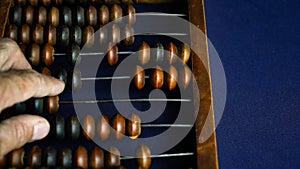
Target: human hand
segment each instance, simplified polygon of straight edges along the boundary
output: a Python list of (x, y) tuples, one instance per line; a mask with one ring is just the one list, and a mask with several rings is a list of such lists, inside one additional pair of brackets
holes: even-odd
[[(57, 95), (63, 91), (64, 87), (64, 83), (52, 77), (43, 75), (33, 70), (16, 43), (9, 39), (0, 39), (0, 112), (5, 109), (17, 103), (22, 102), (32, 97), (43, 97), (49, 95)], [(43, 138), (49, 133), (50, 126), (47, 120), (41, 117), (33, 115), (19, 115), (0, 122), (0, 157), (15, 149), (19, 148), (28, 142), (38, 140)]]

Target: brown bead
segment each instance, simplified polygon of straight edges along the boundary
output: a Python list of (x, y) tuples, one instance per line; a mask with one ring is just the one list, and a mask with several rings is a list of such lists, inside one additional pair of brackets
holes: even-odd
[(13, 25), (10, 25), (6, 28), (5, 37), (7, 37), (12, 39), (17, 42), (18, 38), (18, 29), (16, 25), (12, 24)]
[(75, 140), (79, 138), (80, 134), (80, 124), (77, 118), (77, 117), (72, 115), (68, 120), (67, 125), (67, 131), (68, 137), (72, 139), (73, 140)]
[(149, 62), (150, 58), (150, 47), (147, 43), (143, 41), (140, 45), (138, 49), (139, 51), (139, 60), (142, 65), (143, 65)]
[(44, 64), (48, 67), (48, 66), (52, 65), (52, 64), (54, 61), (54, 49), (52, 45), (48, 44), (47, 44), (43, 47), (42, 56), (42, 60)]
[(36, 13), (37, 17), (37, 23), (41, 25), (45, 26), (47, 22), (47, 11), (45, 7), (41, 6), (39, 6), (37, 10), (37, 15)]
[(106, 168), (114, 168), (119, 167), (121, 162), (120, 161), (120, 152), (117, 148), (113, 147), (110, 147), (108, 151), (108, 153), (105, 160), (106, 160), (105, 165), (106, 163)]
[(23, 166), (24, 164), (23, 160), (25, 152), (23, 148), (21, 148), (19, 149), (13, 150), (9, 155), (9, 166), (12, 167), (19, 168)]
[(158, 42), (157, 44), (156, 42), (155, 49), (155, 53), (154, 55), (156, 63), (160, 64), (161, 63), (164, 61), (165, 57), (165, 53), (164, 48), (162, 44)]
[(120, 42), (120, 36), (121, 32), (120, 34), (120, 29), (118, 25), (117, 24), (113, 24), (111, 30), (111, 42), (114, 44), (116, 44)]
[(29, 5), (29, 6), (26, 7), (24, 11), (24, 15), (25, 19), (24, 19), (26, 24), (31, 25), (34, 23), (34, 16), (35, 18), (34, 13), (34, 9), (33, 7)]
[(42, 0), (42, 4), (45, 6), (47, 6), (51, 4), (51, 0)]
[(81, 77), (81, 72), (78, 70), (73, 70), (68, 76), (68, 83), (70, 87), (73, 91), (77, 91), (81, 88), (82, 84)]
[(46, 105), (45, 104), (46, 111), (50, 114), (54, 114), (58, 112), (59, 106), (59, 97), (57, 96), (48, 96), (46, 99), (45, 103)]
[(40, 62), (40, 47), (39, 45), (34, 43), (35, 44), (30, 45), (29, 49), (28, 50), (28, 59), (30, 63), (34, 66), (38, 66)]
[(5, 154), (4, 156), (0, 156), (0, 168), (6, 168), (7, 166), (7, 159)]
[(88, 26), (84, 28), (83, 35), (83, 41), (87, 47), (90, 47), (94, 45), (94, 28), (92, 26)]
[(58, 39), (61, 46), (66, 47), (69, 45), (70, 37), (70, 31), (68, 26), (64, 25), (60, 27), (59, 26), (58, 33)]
[(72, 150), (69, 148), (64, 148), (59, 152), (58, 156), (58, 160), (59, 164), (58, 166), (60, 166), (64, 168), (71, 168), (72, 166), (72, 159), (73, 161), (72, 154)]
[(135, 115), (134, 113), (130, 115), (127, 121), (127, 132), (128, 136), (132, 139), (134, 139), (138, 138), (138, 137), (141, 133), (141, 121), (140, 117), (136, 114)]
[(20, 32), (20, 38), (21, 42), (23, 42), (25, 44), (29, 44), (30, 42), (30, 29), (29, 25), (25, 24), (23, 25), (22, 26)]
[(126, 14), (128, 18), (128, 24), (133, 25), (136, 21), (136, 15), (135, 17), (136, 11), (133, 5), (128, 5), (128, 6), (125, 13), (126, 13)]
[(116, 64), (118, 61), (118, 49), (117, 45), (113, 46), (112, 45), (110, 42), (108, 46), (107, 59), (110, 66), (111, 64), (111, 66)]
[(31, 4), (33, 6), (37, 6), (38, 4), (38, 0), (28, 0), (29, 4)]
[(62, 4), (63, 0), (52, 0), (52, 3), (58, 6), (60, 6)]
[(74, 8), (73, 17), (73, 21), (75, 24), (80, 26), (81, 28), (85, 23), (84, 7), (83, 9), (81, 6), (77, 6)]
[(35, 26), (32, 31), (32, 38), (33, 42), (39, 44), (39, 45), (43, 44), (44, 38), (43, 40), (44, 36), (44, 30), (43, 26), (42, 26), (39, 24), (35, 25)]
[(192, 78), (192, 73), (189, 67), (185, 65), (184, 66), (183, 70), (179, 73), (180, 77), (179, 75), (180, 79), (180, 82), (183, 87), (186, 88), (188, 87)]
[(76, 43), (77, 45), (81, 45), (82, 41), (82, 32), (81, 28), (77, 25), (76, 25), (72, 27), (71, 30), (71, 41), (72, 43)]
[(95, 121), (93, 117), (94, 116), (88, 115), (84, 118), (83, 125), (84, 136), (87, 137), (85, 138), (89, 140), (92, 139), (95, 135)]
[(104, 168), (104, 154), (103, 150), (102, 150), (98, 147), (94, 147), (91, 151), (89, 155), (89, 167), (92, 169), (100, 169)]
[(104, 44), (105, 43), (107, 43), (108, 39), (108, 31), (106, 27), (101, 27), (99, 30), (99, 34), (100, 38), (99, 36), (100, 46)]
[(57, 166), (57, 153), (56, 149), (55, 149), (51, 147), (47, 147), (44, 153), (44, 160), (45, 160), (44, 164), (49, 167), (53, 167)]
[(102, 140), (106, 140), (109, 136), (110, 132), (110, 128), (109, 121), (108, 117), (106, 115), (102, 115), (98, 120), (98, 122), (97, 127), (99, 136)]
[(102, 5), (100, 8), (99, 12), (98, 16), (99, 15), (98, 17), (101, 25), (104, 25), (108, 23), (109, 21), (109, 10), (107, 6), (106, 5)]
[(137, 162), (140, 169), (146, 169), (150, 168), (151, 164), (151, 153), (149, 147), (148, 147), (145, 145), (141, 144), (141, 145), (137, 147), (136, 152)]
[(118, 113), (119, 114), (117, 114), (114, 116), (113, 117), (111, 120), (111, 126), (114, 130), (115, 138), (118, 140), (122, 138), (123, 138), (123, 137), (125, 134), (126, 125), (125, 124), (125, 119), (122, 115)]
[(134, 42), (134, 30), (132, 26), (127, 24), (125, 27), (124, 31), (125, 39), (124, 38), (123, 42), (125, 46), (129, 46), (133, 44)]
[(136, 68), (136, 73), (134, 79), (135, 87), (136, 85), (137, 89), (141, 90), (144, 86), (145, 84), (145, 73), (142, 67), (138, 66)]
[(24, 6), (26, 4), (26, 0), (15, 0), (15, 2), (14, 0), (15, 4), (22, 6)]
[(11, 19), (11, 22), (16, 25), (19, 26), (21, 26), (22, 22), (22, 10), (21, 6), (17, 5), (13, 8), (13, 13), (11, 17), (10, 15)]
[(178, 52), (177, 48), (175, 44), (171, 42), (168, 47), (169, 53), (168, 57), (169, 61), (170, 64), (174, 63), (176, 61)]
[(36, 168), (40, 167), (42, 162), (42, 151), (40, 147), (36, 145), (37, 146), (33, 146), (30, 150), (27, 157), (27, 165), (31, 167)]
[(167, 84), (169, 90), (173, 90), (177, 85), (178, 74), (176, 68), (175, 70), (174, 66), (170, 66), (169, 73), (166, 80)]
[(59, 24), (59, 10), (55, 7), (51, 7), (48, 13), (48, 22), (49, 24), (55, 26), (56, 28)]
[(163, 86), (164, 80), (164, 74), (162, 70), (159, 66), (156, 66), (156, 69), (152, 71), (150, 78), (150, 81), (153, 87), (157, 89), (161, 88)]
[(53, 25), (49, 25), (46, 27), (45, 34), (45, 42), (49, 44), (50, 45), (54, 46), (56, 43), (56, 36), (57, 32), (55, 27)]
[(72, 26), (72, 12), (70, 8), (66, 6), (64, 6), (60, 9), (61, 15), (60, 13), (61, 19), (61, 23), (62, 25), (66, 25), (70, 27)]
[(182, 44), (180, 51), (180, 57), (183, 62), (183, 63), (187, 63), (190, 57), (191, 50), (188, 44)]
[(51, 72), (47, 67), (43, 67), (40, 72), (44, 75), (51, 76)]
[[(110, 14), (111, 21), (117, 20), (119, 22), (121, 22), (122, 14), (123, 13), (122, 10), (121, 6), (117, 4), (114, 4), (111, 9)], [(118, 20), (119, 18), (121, 20)]]
[(86, 13), (87, 23), (92, 26), (96, 26), (97, 24), (97, 20), (98, 22), (97, 17), (97, 11), (95, 7), (93, 6), (89, 6), (87, 9)]
[(88, 167), (88, 156), (86, 148), (82, 146), (79, 146), (76, 151), (75, 154), (74, 160), (75, 162), (75, 166), (82, 169), (87, 169)]

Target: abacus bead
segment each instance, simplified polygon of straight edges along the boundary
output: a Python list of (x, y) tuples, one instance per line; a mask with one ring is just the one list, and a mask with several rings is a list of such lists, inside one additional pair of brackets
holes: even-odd
[(42, 98), (36, 98), (36, 100), (35, 98), (33, 102), (34, 106), (33, 104), (34, 108), (34, 112), (38, 114), (44, 113), (43, 112), (44, 108), (44, 102)]
[(82, 169), (87, 169), (88, 167), (88, 154), (86, 148), (82, 146), (79, 146), (76, 151), (75, 154), (75, 159), (74, 157), (75, 161), (74, 159), (75, 163), (75, 166)]
[(57, 115), (55, 119), (55, 123), (53, 127), (54, 127), (53, 131), (56, 138), (57, 139), (64, 139), (65, 137), (65, 122), (64, 117), (60, 116), (62, 115)]
[(81, 28), (77, 25), (76, 25), (72, 27), (71, 30), (71, 40), (72, 42), (78, 44), (76, 45), (81, 45), (82, 41), (82, 32)]
[(173, 90), (177, 85), (178, 74), (177, 71), (174, 67), (175, 66), (170, 66), (169, 73), (167, 77), (167, 85), (169, 90)]
[(51, 72), (47, 67), (43, 67), (40, 72), (41, 72), (41, 74), (49, 76), (51, 76)]
[(48, 96), (46, 99), (45, 106), (48, 113), (51, 114), (57, 113), (57, 112), (59, 108), (59, 97), (57, 96)]
[(33, 7), (29, 5), (29, 6), (26, 7), (24, 11), (25, 23), (29, 25), (32, 25), (34, 21), (34, 16), (35, 18), (34, 13), (34, 8)]
[(95, 121), (93, 117), (94, 116), (88, 115), (84, 118), (83, 125), (84, 136), (87, 137), (85, 138), (89, 140), (92, 139), (95, 135)]
[(109, 136), (110, 132), (110, 128), (109, 121), (108, 117), (105, 115), (103, 115), (98, 119), (98, 123), (97, 127), (99, 136), (102, 140), (106, 140)]
[(6, 29), (6, 31), (5, 36), (12, 39), (17, 42), (18, 38), (18, 29), (16, 25), (12, 24), (13, 25), (9, 25)]
[(94, 147), (91, 151), (89, 155), (89, 167), (92, 169), (100, 169), (104, 168), (104, 155), (103, 150), (102, 150), (98, 147)]
[(65, 69), (61, 68), (59, 68), (56, 73), (56, 76), (55, 77), (60, 80), (66, 84), (67, 82), (67, 71)]
[(42, 0), (43, 5), (46, 6), (50, 5), (51, 4), (51, 0)]
[(105, 43), (107, 43), (108, 39), (108, 32), (107, 27), (101, 27), (99, 30), (99, 38), (100, 46), (104, 44)]
[(26, 0), (15, 0), (15, 4), (22, 6), (24, 6), (26, 4)]
[(97, 11), (95, 7), (93, 6), (89, 6), (87, 9), (86, 13), (87, 23), (92, 26), (96, 26), (97, 24)]
[(60, 17), (61, 15), (61, 21), (62, 25), (66, 25), (70, 27), (72, 26), (72, 13), (70, 8), (65, 6), (63, 7), (62, 7), (60, 11), (61, 11)]
[(145, 64), (149, 62), (150, 58), (150, 47), (147, 43), (143, 41), (140, 45), (138, 49), (139, 51), (139, 59), (140, 63), (144, 65)]
[(80, 6), (76, 6), (74, 9), (73, 16), (74, 17), (73, 20), (75, 23), (75, 24), (80, 26), (81, 27), (85, 24), (85, 20), (84, 9), (81, 7)]
[(128, 136), (132, 139), (134, 139), (138, 138), (138, 137), (141, 133), (141, 120), (138, 115), (137, 115), (133, 113), (133, 114), (130, 115), (127, 122), (127, 132)]
[(39, 44), (39, 45), (43, 44), (44, 38), (43, 40), (44, 34), (44, 30), (43, 26), (42, 26), (39, 24), (38, 24), (33, 28), (32, 32), (32, 36), (33, 42)]
[(37, 44), (33, 43), (32, 46), (31, 44), (28, 50), (28, 59), (30, 63), (34, 66), (38, 66), (40, 62), (40, 46)]
[(126, 11), (126, 15), (129, 15), (127, 16), (128, 18), (128, 24), (133, 25), (136, 21), (136, 16), (135, 15), (136, 11), (134, 7), (135, 6), (129, 5), (128, 6)]
[(68, 26), (64, 25), (59, 28), (58, 37), (60, 44), (61, 45), (65, 47), (69, 45), (70, 35), (70, 31)]
[(27, 24), (23, 24), (25, 25), (22, 25), (20, 32), (20, 38), (21, 42), (23, 42), (25, 44), (29, 44), (30, 42), (30, 28)]
[(37, 6), (38, 4), (38, 0), (28, 0), (29, 4), (31, 4), (33, 6)]
[(85, 27), (85, 28), (83, 32), (83, 41), (87, 47), (89, 47), (93, 46), (94, 42), (94, 28), (92, 26), (89, 26)]
[(161, 88), (163, 86), (164, 80), (164, 74), (162, 70), (159, 66), (156, 66), (156, 69), (153, 70), (151, 75), (150, 77), (150, 81), (153, 87), (157, 89)]
[(138, 165), (140, 169), (146, 169), (150, 168), (151, 164), (151, 154), (150, 150), (147, 146), (142, 144), (143, 145), (138, 146), (138, 148), (136, 150), (136, 157), (138, 158), (137, 161)]
[(114, 116), (113, 117), (111, 120), (111, 126), (114, 130), (115, 138), (118, 140), (122, 138), (125, 134), (125, 130), (126, 128), (125, 123), (125, 119), (122, 115), (118, 113), (119, 114), (117, 114)]
[(182, 71), (180, 73), (180, 79), (181, 85), (185, 88), (187, 88), (189, 85), (192, 78), (192, 73), (188, 66), (184, 65), (184, 67)]
[(180, 56), (183, 63), (187, 63), (190, 57), (191, 50), (190, 49), (189, 45), (187, 44), (182, 44), (181, 48), (180, 52), (181, 50)]
[(109, 65), (111, 65), (111, 66), (116, 64), (118, 60), (118, 49), (117, 45), (113, 46), (111, 45), (113, 44), (109, 43), (108, 48), (107, 57)]
[(47, 22), (47, 11), (45, 7), (41, 6), (37, 9), (37, 23), (42, 25), (45, 26)]
[(80, 134), (80, 124), (76, 116), (71, 116), (68, 120), (67, 131), (68, 137), (72, 139), (73, 140), (75, 140), (79, 138)]
[(134, 42), (134, 30), (132, 26), (127, 24), (125, 27), (124, 31), (125, 33), (124, 32), (125, 36), (125, 40), (124, 38), (123, 42), (125, 46), (129, 46), (133, 44)]
[(100, 8), (99, 13), (99, 18), (98, 16), (101, 25), (104, 25), (108, 23), (109, 21), (109, 17), (110, 19), (109, 14), (109, 10), (107, 6), (106, 5), (102, 5)]
[(23, 43), (19, 43), (19, 47), (23, 53), (23, 54), (27, 52), (27, 45)]
[(117, 24), (113, 24), (111, 30), (112, 28), (111, 33), (112, 33), (111, 37), (111, 41), (114, 45), (115, 44), (120, 42), (120, 36), (121, 32), (120, 34), (120, 29), (118, 25)]
[(49, 24), (55, 26), (56, 28), (59, 24), (59, 10), (55, 7), (51, 7), (48, 13), (48, 22)]
[(72, 150), (69, 148), (63, 148), (59, 153), (59, 159), (58, 157), (59, 165), (60, 166), (61, 166), (65, 168), (71, 168), (72, 166)]
[(53, 47), (56, 43), (56, 36), (57, 34), (56, 29), (53, 25), (49, 25), (46, 27), (45, 34), (45, 42), (49, 44), (49, 45), (53, 45)]
[(43, 48), (42, 55), (42, 59), (45, 65), (48, 66), (52, 65), (52, 64), (54, 61), (54, 49), (52, 45), (48, 44), (46, 44)]
[(16, 113), (20, 113), (21, 114), (26, 112), (27, 108), (27, 106), (25, 102), (22, 102), (15, 104), (15, 111)]
[(175, 44), (171, 42), (168, 47), (169, 49), (169, 56), (168, 54), (169, 59), (169, 63), (171, 64), (175, 62), (177, 58), (178, 51), (176, 45)]
[(20, 26), (22, 22), (22, 8), (18, 5), (16, 5), (13, 9), (13, 15), (10, 17), (12, 17), (11, 19), (12, 23), (13, 23), (18, 26)]
[(155, 49), (156, 47), (155, 52), (156, 50), (155, 56), (155, 60), (157, 64), (158, 62), (158, 64), (163, 62), (164, 60), (164, 54), (165, 56), (164, 48), (162, 44), (158, 42), (157, 44), (156, 42)]
[(134, 79), (135, 87), (136, 85), (137, 89), (141, 90), (144, 86), (145, 84), (145, 73), (142, 67), (138, 66), (137, 65), (136, 72)]
[(79, 70), (75, 70), (71, 72), (68, 76), (68, 83), (70, 87), (73, 91), (76, 91), (80, 89), (82, 85), (81, 76), (81, 72)]
[(122, 18), (122, 12), (123, 14), (122, 9), (120, 6), (121, 5), (115, 4), (114, 4), (111, 9), (110, 13), (110, 17), (112, 21), (117, 20), (118, 22), (122, 21), (117, 19)]
[(0, 156), (0, 168), (6, 168), (7, 166), (7, 159), (5, 154), (4, 156)]
[(71, 47), (70, 51), (69, 49), (68, 59), (69, 63), (73, 66), (77, 63), (78, 65), (81, 61), (80, 51), (80, 47), (76, 44), (72, 44)]
[(40, 147), (36, 145), (37, 146), (33, 146), (30, 150), (28, 154), (27, 161), (27, 165), (34, 168), (39, 168), (41, 166), (42, 160), (42, 151)]
[(23, 148), (21, 148), (19, 149), (13, 150), (9, 155), (9, 166), (12, 167), (19, 168), (23, 166), (24, 165), (23, 160), (25, 152)]
[(62, 4), (63, 0), (52, 0), (52, 3), (58, 6), (60, 6)]
[(121, 162), (120, 161), (120, 152), (117, 148), (113, 147), (110, 147), (108, 151), (108, 153), (106, 157), (106, 163), (105, 161), (106, 167), (107, 168), (114, 168), (119, 167)]
[(49, 167), (55, 167), (57, 164), (57, 153), (56, 149), (55, 149), (52, 147), (47, 147), (44, 154), (45, 154), (45, 165)]

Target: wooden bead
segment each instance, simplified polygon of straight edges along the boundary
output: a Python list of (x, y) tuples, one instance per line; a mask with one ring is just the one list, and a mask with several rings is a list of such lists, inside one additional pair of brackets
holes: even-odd
[(99, 12), (98, 17), (101, 25), (104, 25), (108, 23), (109, 21), (109, 17), (110, 19), (109, 14), (110, 14), (109, 11), (108, 7), (106, 5), (102, 5), (99, 10)]
[(99, 136), (102, 140), (106, 140), (109, 136), (110, 132), (110, 128), (109, 121), (108, 117), (105, 115), (103, 115), (98, 119), (98, 123), (97, 127)]
[(64, 6), (60, 9), (61, 15), (60, 13), (61, 19), (61, 21), (62, 25), (66, 25), (70, 27), (72, 26), (72, 12), (70, 8), (66, 6)]
[(110, 147), (108, 151), (108, 153), (105, 160), (106, 168), (114, 168), (119, 167), (121, 162), (120, 161), (120, 152), (117, 148), (113, 147)]
[(190, 57), (191, 50), (188, 44), (182, 44), (180, 50), (180, 57), (184, 64), (185, 62), (185, 65), (188, 61)]
[(84, 28), (83, 35), (83, 41), (87, 47), (90, 47), (94, 45), (94, 28), (92, 26), (88, 26)]
[(57, 96), (49, 96), (46, 98), (45, 105), (46, 103), (45, 107), (48, 113), (50, 114), (54, 114), (58, 112), (59, 106), (59, 97)]
[(55, 77), (66, 84), (67, 82), (67, 71), (63, 68), (59, 68), (56, 72), (56, 73)]
[(56, 6), (60, 6), (62, 4), (63, 0), (52, 0), (52, 3), (56, 5)]
[(52, 147), (47, 147), (44, 154), (45, 160), (44, 159), (44, 164), (49, 167), (53, 167), (57, 166), (57, 153), (56, 149), (55, 149)]
[(87, 23), (92, 26), (96, 26), (97, 24), (97, 20), (98, 22), (97, 17), (97, 11), (95, 7), (93, 6), (89, 6), (87, 9), (86, 13)]
[(25, 25), (22, 25), (20, 32), (20, 38), (21, 42), (25, 44), (29, 44), (30, 42), (30, 28), (27, 24), (23, 24)]
[(133, 44), (134, 42), (134, 30), (132, 26), (127, 24), (124, 29), (125, 39), (124, 38), (123, 42), (125, 46), (129, 46)]
[(104, 168), (104, 156), (103, 149), (102, 151), (99, 147), (95, 147), (90, 151), (89, 158), (89, 167), (92, 169), (100, 169)]
[(72, 168), (72, 150), (69, 148), (63, 148), (59, 153), (58, 158), (59, 166), (61, 166), (65, 168)]
[(68, 76), (68, 84), (73, 91), (77, 91), (81, 88), (82, 84), (81, 77), (81, 72), (78, 70), (73, 70), (73, 72), (72, 70)]
[(71, 116), (68, 120), (67, 128), (67, 132), (68, 136), (70, 139), (75, 140), (79, 138), (80, 134), (80, 124), (76, 116)]
[(152, 71), (150, 78), (151, 85), (155, 88), (158, 89), (162, 87), (164, 82), (164, 74), (162, 70), (159, 66), (156, 66), (156, 69)]
[(40, 72), (41, 72), (41, 74), (49, 76), (51, 76), (51, 72), (47, 67), (43, 67)]
[(37, 6), (38, 4), (38, 0), (28, 0), (29, 4), (31, 4), (33, 6)]
[(177, 85), (178, 75), (177, 71), (174, 66), (170, 66), (169, 73), (166, 80), (167, 84), (169, 90), (173, 90)]
[(187, 88), (189, 85), (192, 78), (192, 73), (188, 66), (184, 65), (184, 66), (183, 70), (179, 73), (180, 81), (179, 81), (184, 88)]
[(33, 43), (33, 44), (29, 46), (28, 53), (28, 59), (31, 64), (31, 65), (36, 66), (38, 66), (40, 62), (40, 46), (37, 44)]
[(44, 30), (43, 26), (42, 26), (39, 24), (35, 25), (35, 26), (32, 31), (32, 38), (33, 42), (39, 44), (39, 45), (43, 44), (44, 38)]
[(85, 23), (85, 21), (84, 8), (80, 7), (81, 6), (76, 6), (74, 9), (73, 16), (73, 20), (75, 23), (75, 24), (80, 26), (81, 28)]
[(17, 5), (13, 8), (13, 13), (11, 17), (11, 23), (12, 23), (18, 26), (21, 26), (22, 22), (22, 10), (21, 6)]
[(171, 64), (172, 64), (176, 61), (178, 53), (178, 52), (177, 48), (175, 44), (171, 42), (168, 47), (169, 53), (168, 57), (170, 65)]
[(95, 135), (95, 121), (93, 117), (94, 116), (88, 115), (84, 118), (83, 125), (84, 136), (87, 137), (85, 138), (89, 140), (92, 139)]
[(54, 46), (56, 43), (56, 33), (57, 35), (56, 29), (53, 25), (49, 25), (46, 27), (45, 34), (45, 42), (49, 44), (50, 45)]
[(31, 25), (34, 23), (34, 19), (35, 15), (34, 13), (34, 9), (33, 7), (29, 5), (29, 6), (26, 7), (24, 11), (24, 15), (25, 19), (24, 19), (26, 24)]
[(60, 27), (58, 33), (58, 39), (60, 43), (61, 46), (66, 47), (69, 45), (70, 35), (70, 31), (68, 26), (64, 25)]
[(27, 165), (34, 168), (39, 168), (41, 166), (42, 162), (42, 151), (40, 147), (36, 145), (32, 147), (29, 152), (27, 158)]
[(107, 43), (108, 39), (108, 32), (107, 27), (101, 27), (99, 30), (99, 35), (100, 37), (99, 38), (100, 46), (106, 43)]
[(127, 15), (128, 19), (128, 23), (129, 25), (133, 25), (136, 21), (136, 15), (135, 17), (136, 11), (133, 5), (128, 5), (128, 6), (125, 13)]
[(18, 29), (16, 25), (12, 24), (13, 25), (9, 25), (6, 29), (5, 36), (6, 37), (10, 38), (17, 42), (18, 40)]
[(10, 167), (21, 168), (24, 164), (23, 160), (25, 152), (23, 148), (18, 149), (14, 150), (9, 154), (9, 165)]
[(165, 56), (164, 58), (165, 53), (164, 48), (162, 44), (158, 42), (157, 44), (156, 42), (155, 48), (155, 52), (156, 50), (155, 55), (155, 62), (158, 64), (163, 63)]
[(52, 131), (54, 136), (56, 137), (54, 138), (61, 140), (65, 138), (65, 122), (64, 117), (60, 116), (62, 115), (57, 115), (54, 122), (53, 129)]
[(130, 115), (127, 121), (127, 132), (128, 136), (132, 139), (134, 139), (138, 138), (138, 137), (141, 133), (141, 121), (140, 117), (136, 114), (135, 115), (134, 113)]
[(141, 90), (144, 86), (145, 84), (145, 73), (142, 67), (138, 66), (136, 68), (136, 73), (134, 79), (135, 87), (136, 85), (137, 89)]
[(0, 156), (0, 168), (7, 168), (7, 158), (5, 154), (4, 156)]
[(39, 6), (37, 10), (37, 15), (36, 13), (37, 17), (37, 23), (41, 25), (45, 26), (47, 22), (47, 11), (45, 7), (41, 6)]
[(81, 61), (80, 51), (80, 47), (76, 44), (72, 44), (69, 50), (68, 58), (68, 62), (73, 66), (75, 66), (76, 62), (78, 65)]
[(110, 14), (111, 21), (118, 20), (116, 21), (121, 22), (122, 15), (123, 11), (122, 13), (122, 7), (121, 9), (120, 5), (116, 4), (114, 4), (111, 9)]
[(42, 98), (36, 98), (35, 100), (34, 98), (33, 105), (34, 113), (41, 114), (43, 113), (44, 109), (44, 102)]
[(71, 42), (78, 44), (76, 45), (81, 45), (82, 41), (82, 32), (81, 28), (77, 25), (76, 25), (72, 27), (71, 30)]
[(111, 30), (111, 34), (112, 32), (111, 37), (111, 42), (114, 44), (116, 44), (120, 42), (120, 34), (121, 34), (119, 26), (117, 24), (113, 24)]
[(47, 6), (51, 4), (51, 0), (42, 0), (42, 4), (45, 6)]
[(42, 60), (45, 65), (48, 66), (52, 65), (52, 64), (54, 61), (54, 49), (52, 45), (48, 44), (47, 44), (43, 47), (42, 54)]
[(151, 153), (149, 147), (146, 147), (148, 146), (141, 144), (143, 145), (138, 146), (136, 150), (136, 156), (138, 159), (137, 158), (137, 163), (140, 169), (149, 169), (151, 165)]
[(118, 49), (117, 45), (113, 46), (112, 45), (110, 42), (108, 46), (107, 59), (110, 66), (111, 64), (111, 66), (116, 64), (118, 61)]
[(14, 1), (16, 5), (18, 5), (22, 6), (26, 5), (26, 0), (16, 0)]
[(150, 47), (147, 43), (143, 41), (140, 45), (138, 49), (139, 51), (139, 56), (138, 58), (141, 64), (143, 65), (149, 62), (150, 58)]
[(126, 128), (125, 123), (125, 119), (122, 115), (118, 113), (119, 114), (117, 114), (114, 116), (113, 117), (111, 120), (111, 126), (114, 130), (115, 138), (118, 140), (122, 138), (123, 138), (123, 137), (125, 134), (125, 130)]
[(59, 24), (59, 10), (55, 7), (51, 7), (48, 13), (48, 22), (49, 24), (55, 26), (56, 28)]
[(75, 154), (74, 160), (76, 168), (77, 167), (83, 169), (87, 169), (88, 167), (88, 154), (86, 148), (82, 146), (79, 146), (76, 151)]

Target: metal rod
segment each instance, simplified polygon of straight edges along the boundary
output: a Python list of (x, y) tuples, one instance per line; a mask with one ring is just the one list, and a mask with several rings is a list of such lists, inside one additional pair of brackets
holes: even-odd
[[(92, 78), (94, 77), (85, 78), (81, 78), (81, 81), (85, 81), (96, 80), (94, 81), (99, 80), (119, 80), (130, 79), (133, 77), (129, 76), (120, 76), (118, 77), (96, 77)], [(145, 79), (151, 78), (149, 76), (145, 76)]]
[(144, 99), (120, 99), (102, 100), (89, 100), (91, 101), (85, 100), (87, 101), (83, 100), (63, 101), (59, 101), (60, 104), (89, 104), (100, 103), (117, 102), (190, 102), (193, 100), (189, 99), (152, 99), (146, 98)]
[(142, 124), (141, 127), (171, 127), (186, 128), (193, 127), (193, 125), (185, 124)]
[[(152, 155), (149, 157), (154, 158), (160, 158), (175, 157), (188, 156), (192, 156), (195, 154), (192, 152), (187, 152), (189, 153), (184, 153), (168, 154)], [(123, 160), (127, 160), (136, 159), (136, 157), (122, 157), (119, 159)]]

